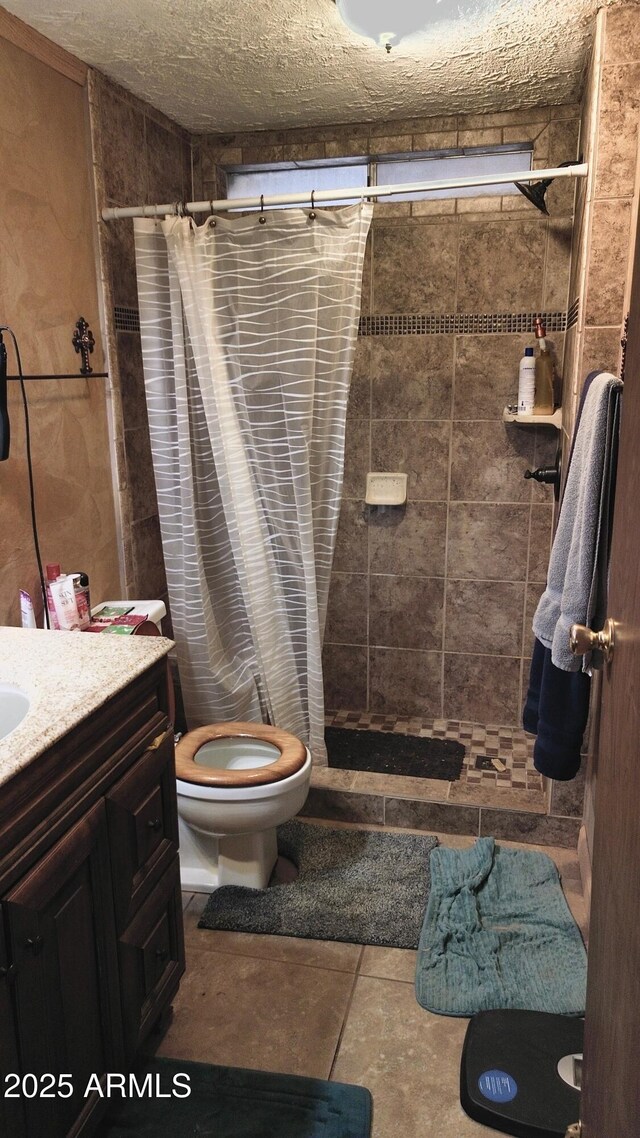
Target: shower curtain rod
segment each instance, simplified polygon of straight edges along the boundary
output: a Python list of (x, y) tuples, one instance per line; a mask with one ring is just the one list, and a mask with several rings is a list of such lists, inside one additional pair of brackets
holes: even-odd
[(296, 192), (287, 194), (269, 195), (208, 201), (183, 202), (144, 206), (112, 207), (103, 209), (101, 214), (104, 221), (137, 217), (158, 217), (185, 212), (193, 214), (238, 210), (258, 208), (262, 210), (280, 205), (301, 206), (316, 206), (339, 199), (381, 198), (400, 194), (462, 188), (470, 188), (516, 182), (535, 182), (546, 179), (587, 177), (588, 163), (577, 163), (569, 166), (530, 170), (509, 174), (500, 174), (426, 182), (314, 191), (307, 193)]

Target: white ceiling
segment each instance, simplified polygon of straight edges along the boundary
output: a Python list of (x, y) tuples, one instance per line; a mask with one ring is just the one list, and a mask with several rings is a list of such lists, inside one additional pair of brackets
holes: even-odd
[[(475, 0), (479, 10), (473, 17), (435, 24), (421, 35), (396, 46), (390, 54), (348, 30), (331, 0), (64, 0), (3, 0), (4, 6), (27, 23), (196, 133), (314, 125), (493, 111), (573, 101), (579, 97), (597, 8), (613, 0)], [(415, 0), (428, 12), (433, 0)]]

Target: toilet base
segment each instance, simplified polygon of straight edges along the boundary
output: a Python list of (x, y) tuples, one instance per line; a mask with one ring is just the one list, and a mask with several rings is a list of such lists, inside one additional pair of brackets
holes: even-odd
[(180, 851), (180, 874), (182, 890), (208, 893), (224, 885), (240, 885), (257, 889), (267, 888), (277, 859), (277, 836), (275, 828), (253, 833), (228, 836), (214, 836), (196, 831), (179, 818)]

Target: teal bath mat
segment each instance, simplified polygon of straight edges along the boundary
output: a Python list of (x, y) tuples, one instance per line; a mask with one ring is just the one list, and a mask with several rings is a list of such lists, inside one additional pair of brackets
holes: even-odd
[[(250, 1138), (369, 1138), (372, 1112), (370, 1092), (363, 1087), (309, 1078), (165, 1059), (153, 1059), (136, 1078), (141, 1086), (146, 1075), (151, 1074), (154, 1091), (157, 1078), (160, 1091), (170, 1097), (131, 1097), (120, 1102), (111, 1101), (108, 1118), (100, 1130), (99, 1138)], [(175, 1083), (181, 1095), (188, 1085), (192, 1091), (188, 1097), (171, 1097), (174, 1075), (183, 1076)]]
[(557, 870), (549, 856), (536, 852), (503, 849), (491, 838), (481, 838), (468, 851), (439, 847), (430, 854), (431, 890), (419, 943), (416, 976), (416, 997), (421, 1006), (436, 1013), (467, 1017), (484, 1010), (513, 1008), (570, 1015), (584, 1014), (586, 986), (586, 954), (580, 933), (563, 895)]

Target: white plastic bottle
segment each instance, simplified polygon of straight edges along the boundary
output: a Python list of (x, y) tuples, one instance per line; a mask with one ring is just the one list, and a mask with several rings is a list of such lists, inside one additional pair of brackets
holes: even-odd
[(518, 401), (518, 414), (532, 414), (534, 409), (535, 391), (535, 363), (533, 347), (527, 347), (520, 361), (519, 368)]

